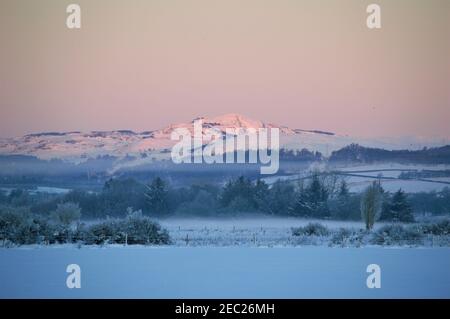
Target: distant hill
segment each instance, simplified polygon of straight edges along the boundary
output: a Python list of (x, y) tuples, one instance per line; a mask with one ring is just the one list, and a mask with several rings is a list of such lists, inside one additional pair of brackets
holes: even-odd
[[(74, 163), (80, 163), (103, 156), (112, 156), (119, 159), (126, 159), (131, 156), (139, 160), (139, 164), (170, 159), (170, 151), (176, 141), (171, 140), (171, 134), (175, 128), (183, 128), (193, 132), (193, 121), (201, 119), (203, 123), (203, 129), (214, 129), (226, 137), (226, 129), (239, 129), (278, 128), (280, 132), (280, 148), (287, 151), (283, 156), (291, 160), (295, 159), (309, 160), (318, 158), (317, 151), (324, 157), (328, 157), (334, 152), (354, 143), (370, 148), (390, 150), (419, 150), (425, 146), (430, 147), (441, 146), (447, 144), (446, 139), (426, 140), (412, 137), (408, 138), (394, 137), (379, 139), (354, 137), (321, 130), (292, 128), (249, 118), (239, 114), (232, 113), (214, 117), (199, 117), (187, 122), (172, 124), (160, 129), (137, 132), (129, 130), (99, 131), (82, 132), (78, 131), (64, 132), (49, 132), (30, 134), (21, 137), (0, 139), (0, 155), (28, 155), (47, 160), (55, 158)], [(308, 155), (305, 150), (314, 153)], [(300, 156), (294, 155), (300, 151)], [(294, 153), (288, 154), (289, 150)]]
[(386, 162), (411, 163), (418, 164), (450, 164), (450, 145), (440, 147), (428, 148), (424, 148), (420, 150), (388, 150), (376, 148), (372, 148), (361, 146), (357, 144), (351, 144), (339, 150), (332, 152), (329, 161), (334, 162), (361, 163)]

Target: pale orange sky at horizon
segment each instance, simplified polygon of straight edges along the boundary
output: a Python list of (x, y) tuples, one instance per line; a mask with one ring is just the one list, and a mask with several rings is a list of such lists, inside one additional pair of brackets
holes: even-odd
[[(162, 128), (172, 123), (185, 122), (199, 116), (215, 116), (227, 113), (239, 113), (245, 116), (294, 128), (315, 129), (357, 136), (435, 136), (450, 138), (450, 0), (400, 0), (396, 1), (330, 0), (136, 0), (59, 1), (1, 0), (0, 8), (0, 137), (8, 137), (43, 131), (79, 131), (127, 129), (142, 131)], [(66, 6), (71, 3), (79, 3), (82, 11), (82, 26), (80, 30), (69, 30), (66, 26)], [(366, 27), (366, 6), (371, 3), (381, 4), (382, 29), (372, 31)]]

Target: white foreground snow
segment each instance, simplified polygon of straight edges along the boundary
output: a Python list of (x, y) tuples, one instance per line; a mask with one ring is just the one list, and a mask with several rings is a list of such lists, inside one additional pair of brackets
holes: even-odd
[[(450, 298), (450, 248), (421, 249), (413, 248), (336, 248), (314, 247), (290, 248), (254, 248), (232, 247), (228, 248), (124, 247), (111, 246), (106, 248), (84, 247), (80, 249), (65, 246), (60, 247), (0, 249), (0, 298), (93, 298), (305, 298)], [(381, 266), (381, 289), (369, 289), (366, 285), (366, 267), (373, 262)], [(66, 266), (74, 263), (81, 267), (81, 289), (70, 289), (66, 288)]]

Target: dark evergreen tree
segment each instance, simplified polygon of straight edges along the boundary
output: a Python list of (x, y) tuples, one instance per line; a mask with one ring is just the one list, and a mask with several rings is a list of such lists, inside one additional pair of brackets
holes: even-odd
[(352, 211), (358, 210), (358, 207), (355, 207), (354, 202), (352, 199), (346, 182), (343, 180), (340, 185), (337, 194), (337, 196), (330, 201), (330, 213), (334, 218), (339, 219), (348, 219), (352, 215)]
[(230, 207), (235, 212), (239, 211), (244, 212), (255, 211), (257, 207), (254, 194), (254, 188), (252, 182), (248, 179), (242, 176), (237, 179), (229, 181), (224, 187), (221, 194), (220, 199), (220, 204), (224, 207)]
[(392, 196), (392, 197), (388, 203), (385, 206), (383, 210), (382, 219), (397, 222), (413, 222), (414, 220), (413, 211), (411, 206), (408, 201), (405, 193), (400, 189)]
[(291, 206), (295, 199), (295, 190), (292, 185), (278, 180), (273, 184), (269, 190), (267, 200), (266, 199), (267, 205), (266, 207), (269, 214), (278, 215), (286, 215), (290, 213)]
[(326, 188), (321, 181), (318, 174), (313, 174), (310, 184), (305, 188), (301, 185), (298, 190), (294, 205), (291, 210), (292, 214), (299, 216), (318, 218), (328, 217), (330, 214), (327, 201), (328, 201), (328, 192)]
[(169, 212), (169, 198), (168, 194), (169, 192), (166, 184), (159, 176), (152, 181), (151, 185), (146, 185), (146, 189), (145, 196), (147, 200), (150, 212), (154, 214), (165, 214)]
[[(135, 209), (142, 209), (146, 208), (146, 199), (144, 195), (146, 188), (146, 186), (131, 178), (124, 179), (111, 179), (106, 182), (103, 188), (103, 190), (98, 199), (99, 199), (105, 213), (110, 216), (125, 216), (128, 207), (131, 207)], [(80, 204), (83, 209), (85, 205)]]
[(257, 210), (261, 212), (266, 212), (270, 213), (269, 204), (270, 206), (269, 199), (269, 188), (267, 184), (263, 181), (259, 179), (258, 179), (254, 187), (253, 195)]
[(300, 190), (302, 191), (297, 191), (297, 194), (296, 194), (294, 203), (291, 208), (290, 211), (291, 214), (297, 216), (306, 217), (310, 217), (312, 214), (313, 209), (306, 193), (305, 190)]

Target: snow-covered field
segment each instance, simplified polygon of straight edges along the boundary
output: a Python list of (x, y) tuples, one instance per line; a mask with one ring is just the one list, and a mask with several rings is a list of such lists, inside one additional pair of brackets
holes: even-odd
[(437, 165), (422, 165), (389, 163), (374, 163), (376, 164), (357, 165), (353, 164), (345, 166), (336, 166), (322, 167), (313, 165), (307, 169), (299, 173), (293, 173), (289, 175), (281, 175), (265, 177), (263, 180), (270, 185), (274, 183), (278, 180), (295, 182), (301, 179), (307, 178), (311, 176), (311, 171), (317, 170), (322, 171), (331, 171), (336, 173), (347, 182), (350, 191), (355, 192), (361, 192), (375, 180), (379, 180), (386, 191), (391, 192), (395, 192), (400, 189), (408, 193), (429, 192), (433, 191), (440, 192), (446, 187), (450, 187), (450, 177), (433, 177), (421, 179), (401, 179), (399, 175), (403, 172), (435, 171), (436, 172), (449, 170), (450, 166), (445, 164)]
[[(159, 220), (163, 227), (167, 228), (173, 241), (170, 246), (129, 246), (117, 245), (95, 246), (60, 245), (44, 246), (25, 246), (13, 248), (0, 248), (0, 298), (215, 298), (446, 298), (450, 298), (450, 247), (385, 247), (369, 245), (356, 248), (329, 247), (319, 241), (312, 244), (300, 242), (301, 237), (292, 236), (291, 228), (308, 225), (310, 219), (257, 217), (249, 218), (175, 218)], [(69, 264), (78, 264), (81, 268), (81, 289), (69, 289), (66, 285), (67, 276), (66, 269)], [(381, 289), (369, 289), (366, 285), (368, 264), (378, 264), (381, 268)], [(319, 221), (333, 231), (341, 227), (361, 229), (363, 225), (359, 222)], [(376, 228), (383, 225), (377, 222)]]
[[(174, 245), (179, 246), (239, 246), (262, 247), (296, 246), (304, 244), (303, 238), (293, 237), (291, 229), (293, 227), (304, 226), (312, 222), (319, 222), (331, 229), (336, 229), (342, 227), (360, 229), (365, 226), (360, 222), (344, 221), (330, 221), (293, 218), (285, 218), (265, 217), (257, 216), (259, 217), (236, 218), (172, 218), (159, 221), (162, 226), (168, 230)], [(383, 225), (382, 223), (377, 223), (375, 229)]]
[[(421, 192), (442, 191), (446, 187), (450, 187), (450, 183), (450, 178), (433, 178), (436, 182), (429, 181), (413, 180), (395, 180), (381, 179), (381, 185), (385, 191), (394, 192), (398, 191), (400, 189), (408, 193), (417, 193)], [(373, 178), (352, 176), (345, 179), (351, 192), (361, 192), (371, 184), (375, 179)], [(449, 183), (449, 184), (442, 183), (442, 181)]]
[(450, 187), (450, 177), (437, 177), (422, 179), (415, 179), (407, 180), (401, 179), (395, 180), (403, 172), (428, 170), (429, 171), (442, 171), (450, 169), (450, 165), (418, 165), (406, 164), (385, 163), (379, 164), (355, 166), (351, 166), (339, 169), (344, 173), (349, 173), (354, 176), (345, 177), (351, 191), (356, 192), (361, 192), (376, 179), (380, 177), (383, 188), (387, 191), (394, 192), (401, 188), (403, 191), (411, 193), (423, 192), (440, 191), (445, 187)]
[(431, 165), (419, 164), (411, 164), (389, 163), (375, 163), (373, 164), (349, 164), (343, 167), (341, 166), (335, 167), (338, 169), (344, 171), (358, 171), (379, 170), (383, 170), (387, 171), (390, 170), (409, 171), (413, 170), (417, 171), (426, 170), (446, 170), (450, 169), (450, 165), (446, 164), (435, 164)]
[[(198, 248), (162, 247), (129, 247), (110, 246), (105, 248), (85, 247), (78, 249), (74, 247), (60, 247), (0, 249), (0, 298), (94, 298), (310, 298), (450, 298), (450, 249), (442, 248), (399, 248), (395, 249), (381, 248), (337, 248), (315, 247), (287, 248), (252, 248), (238, 247), (220, 248), (204, 247)], [(81, 289), (70, 289), (66, 288), (66, 266), (74, 263), (81, 267)], [(381, 289), (370, 289), (366, 287), (367, 266), (374, 263), (381, 267)]]

